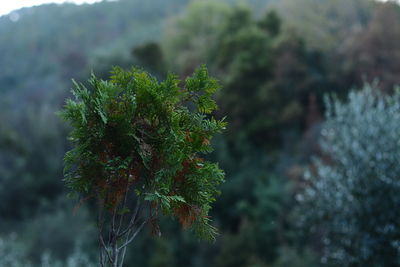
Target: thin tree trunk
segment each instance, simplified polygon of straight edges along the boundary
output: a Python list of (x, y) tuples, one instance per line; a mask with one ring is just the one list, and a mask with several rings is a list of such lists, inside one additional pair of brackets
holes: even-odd
[[(141, 209), (141, 202), (138, 198), (133, 213), (129, 216), (125, 216), (125, 213), (119, 214), (118, 212), (118, 208), (115, 208), (109, 218), (107, 219), (105, 214), (100, 211), (99, 216), (99, 234), (100, 256), (100, 266), (104, 267), (108, 266), (113, 267), (122, 267), (123, 265), (127, 247), (136, 237), (142, 229), (150, 220), (150, 218), (145, 219), (138, 225), (139, 214)], [(108, 227), (109, 231), (104, 232), (104, 221), (108, 221)], [(105, 233), (107, 236), (103, 237)], [(125, 206), (125, 202), (123, 207)]]

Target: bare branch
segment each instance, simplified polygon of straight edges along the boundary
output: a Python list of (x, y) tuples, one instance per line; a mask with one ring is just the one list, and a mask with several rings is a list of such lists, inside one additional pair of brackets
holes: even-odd
[(123, 267), (124, 257), (125, 259), (126, 249), (127, 248), (126, 245), (123, 249), (121, 257), (120, 266), (118, 267)]
[(107, 255), (109, 260), (111, 259), (111, 255), (109, 255), (106, 244), (105, 243), (102, 236), (104, 222), (103, 205), (103, 201), (99, 196), (98, 199), (98, 209), (99, 207), (98, 214), (98, 219), (99, 239), (99, 253), (100, 263), (101, 267), (105, 267), (106, 265), (106, 259), (104, 256), (103, 250), (105, 251)]
[(101, 267), (105, 267), (103, 253), (101, 247), (101, 245), (99, 245), (99, 257), (100, 265)]
[(116, 233), (119, 238), (119, 235), (122, 225), (124, 217), (125, 216), (124, 209), (126, 205), (128, 193), (129, 191), (129, 187), (127, 187), (124, 197), (124, 199), (122, 207), (122, 214), (120, 216), (119, 225), (117, 231), (117, 233)]
[(135, 210), (126, 229), (121, 233), (118, 235), (118, 239), (119, 238), (123, 236), (129, 232), (134, 226), (137, 220), (137, 217), (141, 206), (141, 202), (140, 198), (138, 198), (136, 203)]
[(111, 229), (112, 229), (113, 236), (115, 236), (116, 231), (115, 226), (115, 222), (117, 211), (117, 207), (114, 207), (113, 210), (112, 221), (112, 225)]
[(100, 242), (103, 247), (103, 249), (106, 253), (106, 255), (107, 255), (110, 262), (111, 263), (113, 263), (112, 257), (111, 256), (105, 243), (101, 233), (99, 235)]
[(132, 242), (133, 240), (144, 226), (145, 224), (149, 222), (149, 219), (146, 220), (142, 222), (142, 223), (133, 234), (119, 249), (125, 248), (128, 244)]
[[(125, 230), (120, 236), (121, 237), (126, 234), (127, 234), (126, 241), (127, 243), (129, 239), (129, 236), (135, 223), (141, 206), (141, 202), (140, 198), (138, 198), (136, 204), (134, 213), (132, 216), (128, 226)], [(122, 247), (124, 248), (120, 247), (123, 249), (121, 256), (121, 260), (120, 265), (119, 267), (123, 267), (123, 264), (126, 253), (127, 246)]]

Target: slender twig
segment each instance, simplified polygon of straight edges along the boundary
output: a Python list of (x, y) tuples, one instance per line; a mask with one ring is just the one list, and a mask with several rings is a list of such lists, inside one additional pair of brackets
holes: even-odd
[(142, 222), (142, 223), (129, 239), (120, 247), (118, 248), (121, 249), (125, 247), (130, 243), (133, 241), (133, 240), (137, 235), (143, 227), (145, 224), (149, 222), (149, 219), (146, 220)]
[[(122, 267), (124, 260), (126, 252), (127, 247), (125, 246), (123, 249), (121, 257), (120, 267)], [(131, 227), (128, 231), (126, 238), (126, 242), (128, 240), (130, 233), (132, 229)]]
[[(100, 266), (103, 267), (107, 266), (106, 262), (108, 261), (113, 267), (122, 267), (126, 253), (127, 247), (139, 233), (146, 223), (150, 222), (150, 219), (143, 221), (135, 231), (133, 230), (138, 220), (142, 205), (140, 197), (138, 197), (136, 203), (133, 213), (127, 222), (127, 227), (123, 230), (124, 218), (128, 219), (123, 213), (118, 218), (117, 211), (122, 206), (114, 207), (110, 216), (105, 217), (102, 206), (99, 198), (99, 215), (98, 219), (99, 235), (99, 244), (101, 252), (100, 257)], [(103, 237), (103, 228), (106, 220), (110, 227), (108, 229), (108, 238), (107, 243)], [(125, 195), (122, 208), (126, 206), (127, 200), (128, 190)], [(120, 245), (120, 238), (126, 236), (124, 242)]]
[(115, 236), (115, 230), (116, 232), (115, 226), (115, 222), (117, 210), (117, 207), (115, 207), (113, 208), (112, 223), (112, 228), (111, 226), (113, 236)]
[(123, 267), (124, 257), (125, 259), (126, 249), (128, 247), (124, 247), (122, 252), (121, 257), (120, 266), (118, 267)]
[[(101, 267), (105, 267), (105, 260), (103, 252), (103, 250), (108, 254), (107, 250), (107, 246), (106, 246), (102, 237), (102, 234), (104, 222), (103, 208), (102, 201), (100, 197), (98, 197), (98, 208), (99, 206), (98, 215), (98, 220), (99, 238), (99, 251), (100, 251), (99, 255), (100, 259), (100, 263)], [(108, 256), (110, 260), (110, 255), (108, 255)], [(103, 249), (102, 248), (103, 245)]]
[[(118, 240), (114, 239), (113, 242), (112, 246), (113, 252), (113, 263), (112, 261), (113, 267), (118, 267), (118, 259), (119, 251), (117, 241)], [(117, 237), (113, 237), (115, 238)]]
[[(140, 198), (138, 198), (136, 204), (134, 212), (127, 227), (124, 231), (124, 232), (119, 235), (122, 236), (126, 234), (126, 241), (124, 242), (128, 242), (129, 237), (135, 223), (141, 206), (141, 202)], [(127, 246), (126, 246), (121, 249), (123, 249), (122, 251), (120, 265), (119, 267), (123, 267), (123, 265), (124, 259), (126, 254)]]
[(103, 248), (106, 253), (106, 255), (107, 255), (110, 262), (111, 263), (113, 262), (112, 258), (104, 241), (101, 232), (99, 236), (100, 240), (101, 244), (102, 244)]
[(122, 214), (120, 216), (119, 224), (117, 232), (117, 236), (119, 236), (120, 230), (121, 230), (122, 224), (125, 214), (124, 209), (126, 205), (128, 193), (129, 192), (129, 188), (128, 186), (124, 196), (124, 199), (122, 207)]
[(123, 236), (129, 232), (134, 226), (137, 220), (137, 216), (139, 212), (141, 205), (141, 203), (140, 198), (138, 198), (136, 203), (135, 210), (126, 229), (121, 233), (118, 236), (118, 238)]
[(104, 262), (102, 250), (100, 244), (99, 246), (99, 257), (100, 265), (101, 267), (105, 267)]

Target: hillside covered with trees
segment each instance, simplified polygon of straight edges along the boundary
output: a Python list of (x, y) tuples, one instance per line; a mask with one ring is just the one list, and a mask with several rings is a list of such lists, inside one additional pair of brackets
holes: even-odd
[(400, 6), (392, 1), (382, 2), (367, 0), (250, 0), (246, 1), (154, 0), (101, 1), (92, 5), (50, 4), (17, 10), (0, 18), (0, 266), (98, 266), (95, 205), (89, 201), (69, 200), (63, 177), (63, 156), (72, 147), (67, 135), (71, 128), (56, 115), (71, 95), (72, 79), (87, 85), (86, 79), (93, 72), (98, 78), (109, 79), (111, 66), (117, 65), (126, 69), (135, 65), (149, 72), (160, 81), (166, 79), (171, 71), (183, 80), (203, 64), (207, 65), (210, 75), (218, 79), (222, 87), (214, 99), (220, 108), (211, 114), (220, 120), (226, 115), (227, 129), (212, 140), (214, 151), (205, 158), (219, 164), (225, 175), (225, 182), (217, 188), (222, 192), (210, 211), (214, 226), (220, 231), (214, 243), (200, 242), (188, 231), (182, 231), (178, 221), (165, 216), (160, 218), (157, 234), (147, 226), (126, 253), (126, 266), (172, 266), (261, 267), (366, 266), (395, 266), (400, 264), (398, 209), (399, 182), (398, 163), (399, 94), (396, 86), (400, 85)]

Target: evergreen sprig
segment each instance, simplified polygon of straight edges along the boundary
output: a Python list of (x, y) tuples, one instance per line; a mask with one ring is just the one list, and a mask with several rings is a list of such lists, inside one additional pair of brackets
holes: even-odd
[(159, 82), (153, 77), (137, 67), (127, 71), (117, 67), (113, 67), (111, 79), (107, 81), (97, 79), (93, 73), (89, 81), (89, 88), (80, 83), (74, 82), (75, 87), (72, 92), (75, 99), (69, 99), (61, 113), (62, 118), (71, 124), (72, 130), (69, 138), (75, 147), (65, 155), (65, 180), (72, 193), (77, 194), (85, 198), (97, 198), (106, 212), (117, 211), (119, 215), (134, 212), (127, 204), (126, 198), (147, 202), (154, 215), (160, 210), (163, 214), (175, 216), (185, 228), (190, 226), (200, 238), (212, 240), (216, 233), (215, 228), (211, 226), (208, 214), (211, 204), (219, 193), (217, 186), (224, 181), (224, 173), (217, 164), (206, 161), (201, 156), (212, 151), (211, 140), (214, 135), (225, 129), (226, 124), (223, 120), (218, 120), (209, 115), (218, 107), (212, 97), (220, 87), (217, 81), (209, 76), (206, 66), (201, 66), (185, 82), (185, 86), (180, 87), (181, 82), (174, 74), (169, 74), (164, 82)]

